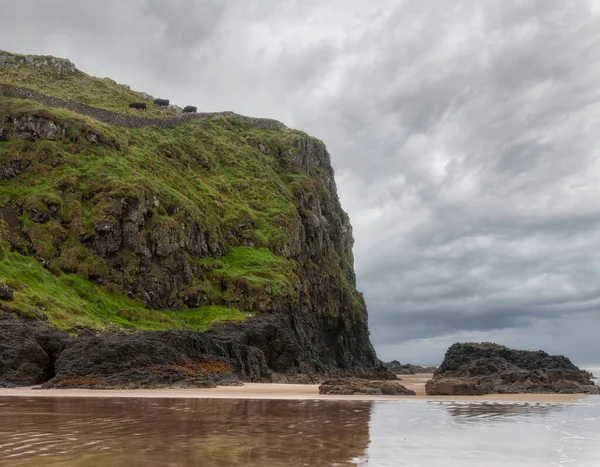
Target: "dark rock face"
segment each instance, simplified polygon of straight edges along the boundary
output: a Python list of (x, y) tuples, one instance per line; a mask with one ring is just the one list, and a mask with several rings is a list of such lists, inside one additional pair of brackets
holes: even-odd
[[(272, 371), (289, 372), (297, 359), (304, 358), (318, 366), (321, 372), (340, 371), (334, 362), (316, 353), (308, 353), (297, 333), (284, 316), (263, 315), (242, 324), (227, 324), (203, 333), (187, 331), (165, 331), (124, 333), (108, 333), (74, 338), (56, 361), (54, 369), (56, 376), (43, 386), (49, 388), (121, 388), (206, 387), (211, 384), (230, 385), (238, 381), (273, 381)], [(296, 376), (279, 376), (275, 381), (314, 383), (321, 379), (307, 364), (306, 373), (296, 372)], [(350, 372), (346, 374), (362, 374), (383, 379), (396, 378), (389, 373), (381, 370)]]
[(434, 373), (438, 368), (434, 366), (423, 366), (408, 364), (401, 364), (398, 360), (394, 360), (383, 365), (387, 368), (387, 370), (395, 374), (419, 374)]
[(41, 383), (54, 376), (54, 364), (63, 350), (72, 341), (67, 334), (53, 329), (44, 323), (37, 321), (27, 321), (13, 318), (10, 314), (0, 312), (0, 387), (28, 386)]
[(4, 284), (0, 284), (0, 300), (4, 300), (8, 301), (13, 300), (14, 296), (14, 292), (8, 285)]
[(344, 378), (340, 379), (332, 379), (324, 381), (319, 388), (319, 393), (333, 395), (417, 395), (414, 391), (408, 389), (400, 383), (391, 381), (370, 381), (365, 379), (355, 378)]
[(44, 387), (58, 388), (81, 387), (101, 389), (116, 388), (204, 387), (215, 387), (217, 383), (225, 384), (240, 377), (249, 380), (258, 380), (270, 376), (264, 356), (258, 349), (231, 341), (222, 341), (206, 334), (181, 331), (165, 332), (141, 332), (129, 334), (108, 334), (78, 339), (62, 353), (55, 366), (56, 374)]
[(563, 356), (551, 356), (542, 351), (525, 351), (510, 349), (500, 345), (489, 343), (469, 343), (463, 344), (457, 343), (450, 347), (441, 366), (434, 374), (434, 378), (426, 383), (426, 391), (428, 395), (480, 395), (496, 393), (556, 393), (571, 394), (576, 393), (599, 394), (600, 390), (591, 380), (591, 375), (575, 366), (569, 359)]
[[(274, 315), (259, 316), (245, 323), (224, 325), (204, 333), (187, 331), (111, 332), (95, 334), (87, 330), (76, 336), (70, 336), (40, 321), (20, 319), (8, 313), (0, 313), (0, 386), (10, 387), (43, 384), (45, 388), (70, 388), (109, 389), (114, 388), (209, 387), (240, 384), (240, 381), (263, 381), (316, 383), (323, 379), (325, 373), (339, 377), (352, 375), (376, 379), (395, 379), (394, 375), (381, 368), (348, 370), (340, 370), (330, 358), (325, 358), (317, 353), (309, 353), (285, 317)], [(321, 371), (316, 373), (309, 365), (286, 377), (296, 358), (312, 359)], [(272, 369), (282, 372), (273, 374)]]

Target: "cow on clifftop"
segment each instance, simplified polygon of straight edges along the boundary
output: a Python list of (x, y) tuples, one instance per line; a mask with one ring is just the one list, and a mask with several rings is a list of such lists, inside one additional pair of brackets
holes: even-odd
[(193, 106), (186, 106), (183, 110), (184, 113), (196, 113), (197, 111), (197, 107)]
[(146, 103), (131, 103), (129, 106), (129, 108), (141, 110), (146, 110)]
[(154, 104), (156, 105), (163, 106), (168, 106), (170, 102), (168, 99), (158, 99), (158, 98), (154, 100)]

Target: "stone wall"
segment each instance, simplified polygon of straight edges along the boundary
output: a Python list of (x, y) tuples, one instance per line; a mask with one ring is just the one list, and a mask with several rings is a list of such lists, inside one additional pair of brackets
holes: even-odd
[(183, 125), (195, 120), (215, 118), (220, 116), (233, 117), (247, 125), (268, 130), (287, 128), (284, 124), (275, 120), (249, 117), (230, 112), (211, 112), (191, 113), (168, 117), (151, 117), (123, 114), (93, 107), (88, 105), (56, 97), (45, 95), (26, 88), (5, 84), (0, 84), (0, 95), (33, 101), (48, 107), (63, 109), (93, 118), (104, 123), (130, 128), (138, 128), (150, 126), (166, 129), (179, 125)]

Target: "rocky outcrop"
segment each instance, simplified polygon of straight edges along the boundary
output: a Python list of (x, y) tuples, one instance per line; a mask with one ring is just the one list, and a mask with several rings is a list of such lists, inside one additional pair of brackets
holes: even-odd
[(54, 366), (61, 353), (70, 343), (71, 339), (66, 333), (55, 330), (43, 322), (32, 320), (25, 320), (14, 318), (11, 314), (0, 311), (0, 387), (28, 386), (43, 383), (54, 376)]
[(56, 376), (43, 386), (47, 388), (59, 388), (82, 387), (91, 389), (185, 387), (213, 387), (218, 384), (229, 385), (240, 378), (249, 381), (258, 381), (269, 378), (270, 374), (264, 353), (257, 348), (230, 339), (222, 340), (216, 334), (179, 331), (162, 332), (113, 333), (79, 338), (63, 351), (55, 365)]
[(338, 395), (417, 395), (414, 391), (408, 389), (400, 383), (392, 381), (371, 381), (359, 378), (343, 378), (341, 379), (332, 379), (324, 381), (319, 387), (319, 394)]
[(395, 374), (403, 375), (414, 374), (425, 374), (434, 373), (438, 368), (434, 366), (423, 366), (408, 364), (401, 364), (398, 360), (394, 360), (383, 365), (391, 372)]
[(433, 378), (426, 383), (426, 391), (428, 395), (470, 395), (532, 393), (555, 393), (570, 394), (577, 393), (596, 394), (600, 393), (599, 388), (590, 380), (591, 375), (575, 366), (569, 359), (563, 356), (552, 356), (542, 351), (528, 351), (516, 350), (492, 343), (458, 343), (451, 346), (446, 353), (443, 363), (435, 373)]
[(67, 59), (63, 59), (50, 56), (40, 56), (26, 55), (28, 56), (5, 53), (0, 51), (0, 70), (23, 67), (34, 69), (45, 69), (52, 70), (58, 75), (75, 73), (78, 71), (74, 64)]
[(297, 358), (319, 359), (319, 354), (307, 355), (291, 328), (276, 315), (262, 315), (243, 324), (220, 325), (205, 333), (186, 331), (127, 332), (115, 330), (99, 333), (83, 329), (76, 335), (71, 336), (37, 320), (19, 318), (10, 313), (0, 313), (0, 387), (27, 386), (44, 383), (43, 388), (127, 389), (141, 388), (190, 387), (199, 388), (238, 384), (242, 381), (313, 383), (323, 380), (324, 372), (328, 370), (339, 377), (353, 375), (389, 380), (396, 376), (382, 370), (341, 371), (329, 361), (319, 361), (322, 370), (318, 372), (306, 365), (293, 375), (285, 376)]
[(12, 288), (11, 288), (6, 284), (0, 284), (0, 300), (4, 300), (9, 301), (13, 300), (14, 296), (14, 292)]

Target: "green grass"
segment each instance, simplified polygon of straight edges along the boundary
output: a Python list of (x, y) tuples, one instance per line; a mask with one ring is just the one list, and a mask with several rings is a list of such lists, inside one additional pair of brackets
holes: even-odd
[(296, 296), (295, 283), (297, 279), (294, 273), (293, 262), (283, 257), (274, 255), (271, 251), (264, 248), (234, 247), (224, 256), (211, 264), (212, 268), (210, 275), (219, 279), (224, 279), (236, 284), (243, 282), (248, 288), (265, 290), (267, 293), (279, 296)]
[[(58, 73), (54, 67), (31, 67), (19, 62), (15, 62), (16, 67), (6, 67), (0, 70), (0, 83), (9, 84), (27, 88), (45, 94), (117, 112), (154, 116), (173, 115), (170, 111), (153, 104), (152, 100), (144, 99), (143, 93), (134, 91), (107, 78), (99, 78), (88, 75), (80, 71)], [(129, 109), (129, 104), (135, 102), (147, 102), (147, 111), (140, 111), (133, 109)], [(36, 61), (50, 61), (52, 57), (40, 57), (34, 57)], [(9, 54), (0, 50), (0, 56)], [(10, 54), (10, 55), (22, 58), (22, 55)]]
[[(231, 320), (244, 315), (221, 305), (237, 302), (247, 313), (267, 308), (273, 296), (294, 301), (298, 281), (295, 262), (278, 254), (291, 241), (287, 233), (300, 223), (293, 192), (302, 180), (310, 184), (307, 177), (282, 164), (275, 156), (300, 135), (285, 129), (269, 132), (239, 125), (229, 117), (194, 122), (167, 130), (153, 128), (133, 129), (116, 128), (68, 112), (42, 108), (32, 103), (0, 97), (0, 118), (34, 116), (47, 118), (66, 128), (65, 137), (58, 141), (36, 141), (12, 140), (0, 143), (0, 165), (8, 165), (16, 159), (28, 167), (17, 177), (0, 181), (0, 206), (17, 205), (24, 209), (20, 226), (31, 241), (29, 253), (47, 261), (53, 286), (42, 288), (17, 301), (23, 312), (36, 309), (32, 298), (67, 296), (64, 291), (70, 287), (78, 293), (67, 300), (43, 307), (53, 323), (62, 327), (81, 325), (104, 326), (108, 321), (120, 326), (142, 329), (205, 326), (211, 310), (217, 318), (224, 316)], [(194, 282), (187, 290), (202, 290), (216, 307), (182, 311), (175, 314), (147, 310), (140, 304), (123, 303), (121, 296), (108, 296), (103, 288), (91, 283), (109, 276), (109, 270), (103, 259), (84, 246), (82, 240), (93, 234), (97, 222), (111, 219), (125, 199), (156, 199), (146, 227), (148, 231), (177, 232), (178, 225), (198, 223), (216, 242), (228, 247), (226, 256), (201, 260), (213, 265), (205, 279)], [(49, 214), (52, 206), (57, 213), (46, 223), (33, 222), (26, 213), (28, 209)], [(81, 291), (90, 288), (89, 301), (98, 294), (100, 306), (81, 305)], [(91, 132), (99, 136), (100, 144), (90, 144), (84, 136)], [(5, 278), (19, 277), (14, 268)], [(228, 290), (220, 290), (224, 280)], [(255, 247), (241, 246), (242, 241)], [(62, 292), (52, 288), (61, 285)]]
[[(248, 240), (257, 246), (278, 249), (283, 231), (299, 218), (294, 206), (293, 188), (274, 155), (264, 155), (257, 146), (266, 133), (275, 133), (280, 139), (266, 142), (273, 146), (273, 153), (295, 133), (290, 130), (266, 131), (254, 128), (238, 127), (234, 133), (223, 126), (229, 122), (222, 118), (194, 122), (167, 130), (147, 128), (133, 130), (110, 127), (69, 113), (43, 110), (31, 103), (0, 98), (0, 116), (44, 115), (67, 128), (65, 139), (57, 142), (45, 141), (31, 142), (16, 140), (0, 143), (0, 164), (7, 163), (16, 155), (30, 166), (28, 170), (13, 181), (0, 181), (0, 206), (18, 198), (41, 210), (49, 198), (59, 196), (65, 217), (81, 216), (79, 225), (91, 232), (96, 221), (104, 218), (113, 201), (124, 197), (157, 196), (161, 201), (154, 214), (161, 215), (168, 211), (185, 212), (191, 220), (198, 221), (212, 230), (215, 236), (226, 241), (233, 241), (228, 232), (246, 224), (254, 226), (247, 231)], [(80, 194), (91, 199), (75, 199), (60, 194), (61, 184), (71, 183)], [(84, 139), (72, 140), (70, 135), (91, 132), (100, 135), (101, 145), (91, 145)]]
[(64, 274), (59, 277), (54, 276), (33, 258), (3, 251), (0, 257), (0, 283), (5, 283), (15, 289), (14, 301), (0, 301), (0, 304), (11, 309), (20, 314), (34, 317), (40, 314), (47, 316), (49, 322), (62, 329), (85, 327), (100, 329), (113, 325), (128, 329), (155, 330), (182, 329), (203, 331), (208, 329), (217, 322), (245, 320), (246, 314), (238, 310), (221, 306), (208, 306), (184, 310), (148, 310), (140, 303), (115, 292), (111, 292), (84, 279), (80, 275)]
[[(21, 212), (19, 232), (7, 232), (0, 216), (0, 237), (11, 241), (12, 248), (25, 255), (7, 252), (0, 266), (0, 280), (11, 284), (17, 289), (14, 302), (7, 304), (20, 314), (45, 314), (54, 325), (67, 329), (79, 326), (102, 328), (112, 324), (129, 329), (206, 329), (215, 321), (244, 319), (247, 313), (285, 309), (295, 302), (306, 283), (307, 264), (298, 265), (302, 230), (301, 216), (312, 216), (311, 207), (327, 188), (328, 171), (314, 163), (307, 174), (293, 164), (298, 140), (310, 138), (304, 133), (290, 129), (266, 130), (252, 127), (233, 116), (221, 116), (163, 130), (152, 127), (129, 129), (104, 124), (68, 111), (46, 108), (31, 102), (0, 96), (0, 122), (28, 116), (52, 121), (64, 129), (64, 136), (55, 141), (0, 140), (0, 167), (18, 167), (21, 174), (0, 180), (0, 215), (5, 208)], [(134, 251), (122, 250), (119, 254), (124, 261), (123, 282), (114, 283), (108, 264), (89, 247), (98, 222), (119, 222), (123, 204), (132, 202), (146, 205), (144, 230), (176, 243), (184, 240), (183, 235), (199, 226), (216, 257), (197, 257), (187, 251), (185, 261), (196, 268), (192, 279), (168, 298), (173, 307), (185, 308), (184, 303), (202, 303), (208, 306), (176, 311), (147, 309), (144, 304), (127, 298), (123, 292), (136, 279)], [(94, 78), (79, 72), (56, 75), (55, 70), (22, 67), (0, 69), (0, 82), (15, 84), (110, 110), (128, 112), (128, 102), (141, 100), (140, 95), (107, 79)], [(349, 265), (333, 251), (312, 270), (316, 275), (326, 270), (336, 286), (350, 293), (351, 308), (362, 309), (362, 298), (341, 271)], [(155, 261), (150, 274), (164, 274)], [(43, 222), (35, 221), (33, 214), (46, 218)], [(47, 264), (45, 269), (33, 257)], [(161, 113), (152, 107), (148, 113)]]

